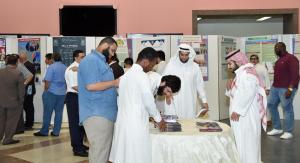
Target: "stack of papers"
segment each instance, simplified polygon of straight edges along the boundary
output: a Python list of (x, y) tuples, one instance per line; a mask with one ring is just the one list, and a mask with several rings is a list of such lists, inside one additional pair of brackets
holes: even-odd
[(222, 132), (222, 129), (217, 122), (196, 122), (196, 124), (199, 128), (199, 131), (202, 132)]

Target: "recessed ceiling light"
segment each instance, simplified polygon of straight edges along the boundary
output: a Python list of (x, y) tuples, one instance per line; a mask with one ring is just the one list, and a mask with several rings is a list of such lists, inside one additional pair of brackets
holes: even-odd
[(199, 17), (198, 16), (197, 21), (199, 21), (203, 18)]
[(269, 16), (265, 17), (262, 17), (256, 20), (257, 21), (262, 21), (272, 18)]

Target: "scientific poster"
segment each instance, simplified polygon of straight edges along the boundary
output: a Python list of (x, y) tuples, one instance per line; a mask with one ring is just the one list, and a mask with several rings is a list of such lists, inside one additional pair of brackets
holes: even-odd
[(129, 57), (132, 57), (132, 51), (131, 53), (132, 48), (128, 48), (131, 47), (132, 43), (131, 44), (131, 39), (121, 38), (114, 38), (116, 41), (118, 45), (118, 48), (116, 54), (117, 52), (117, 56), (119, 60), (119, 63), (123, 68), (124, 64), (124, 60)]
[(36, 84), (41, 84), (42, 79), (41, 78), (41, 59), (40, 42), (40, 38), (22, 38), (18, 39), (18, 53), (25, 52), (27, 55), (28, 60), (35, 65), (36, 72), (35, 79)]
[(296, 34), (298, 35), (294, 35), (293, 38), (293, 54), (297, 56), (296, 57), (300, 60), (300, 34)]
[(204, 82), (209, 80), (208, 67), (208, 38), (207, 36), (193, 35), (186, 35), (179, 39), (178, 41), (178, 45), (182, 43), (188, 44), (191, 46), (192, 46), (196, 53), (195, 59), (194, 61), (199, 64), (200, 69), (202, 73)]
[(151, 47), (155, 49), (156, 50), (161, 50), (165, 52), (167, 56), (170, 50), (170, 46), (169, 42), (170, 37), (163, 36), (161, 37), (153, 37), (141, 38), (140, 41), (140, 48), (139, 52), (140, 51), (145, 48), (147, 47)]
[(225, 59), (228, 53), (232, 52), (232, 51), (236, 50), (236, 44), (237, 40), (234, 38), (223, 36), (222, 35), (221, 44), (221, 58), (222, 58), (221, 62), (222, 68), (221, 66), (222, 70), (222, 79), (224, 80), (229, 78), (233, 78), (232, 73), (228, 71), (227, 65), (227, 61)]
[(82, 50), (85, 54), (86, 48), (86, 41), (85, 37), (75, 37), (71, 36), (73, 37), (53, 37), (53, 52), (57, 52), (57, 53), (61, 54), (62, 58), (62, 62), (67, 66), (68, 66), (73, 63), (73, 51), (78, 50)]
[(0, 68), (4, 68), (5, 67), (5, 63), (4, 59), (6, 52), (6, 42), (5, 38), (0, 38)]

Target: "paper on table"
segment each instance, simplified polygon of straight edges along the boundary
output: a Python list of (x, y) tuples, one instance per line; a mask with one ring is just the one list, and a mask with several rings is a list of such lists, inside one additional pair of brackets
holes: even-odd
[(196, 116), (196, 118), (201, 117), (202, 117), (210, 110), (203, 108), (201, 109), (200, 109)]

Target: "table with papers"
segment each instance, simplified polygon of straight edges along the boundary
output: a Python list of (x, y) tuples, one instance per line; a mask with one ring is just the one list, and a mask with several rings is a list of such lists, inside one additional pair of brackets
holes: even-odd
[(193, 119), (191, 120), (181, 120), (177, 121), (182, 125), (182, 132), (161, 132), (156, 128), (150, 125), (150, 132), (152, 144), (152, 162), (155, 163), (221, 163), (240, 163), (238, 154), (231, 129), (228, 125), (218, 122), (219, 126), (222, 128), (223, 132), (200, 132), (198, 127), (196, 126), (196, 122), (205, 122), (210, 120)]

